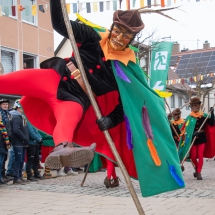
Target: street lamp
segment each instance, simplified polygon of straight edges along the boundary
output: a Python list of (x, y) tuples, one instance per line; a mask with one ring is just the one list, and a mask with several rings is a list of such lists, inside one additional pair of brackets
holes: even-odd
[(170, 39), (171, 42), (171, 36), (167, 37), (160, 38), (162, 39), (168, 39), (166, 38)]

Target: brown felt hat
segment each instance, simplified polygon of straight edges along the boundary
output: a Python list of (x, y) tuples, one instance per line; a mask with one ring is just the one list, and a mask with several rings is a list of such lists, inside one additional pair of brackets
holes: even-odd
[(173, 115), (177, 115), (181, 114), (181, 110), (178, 108), (176, 108), (176, 109), (172, 111), (172, 113)]
[(201, 104), (201, 101), (196, 97), (192, 98), (191, 97), (190, 104), (190, 105), (195, 104)]
[(138, 10), (124, 10), (126, 11), (120, 10), (116, 10), (114, 13), (113, 18), (113, 22), (114, 24), (118, 24), (126, 28), (129, 32), (134, 33), (139, 33), (144, 27), (144, 23), (142, 21), (140, 14)]

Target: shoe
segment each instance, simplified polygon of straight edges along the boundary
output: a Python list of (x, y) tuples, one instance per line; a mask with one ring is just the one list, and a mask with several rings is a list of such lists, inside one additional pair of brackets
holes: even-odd
[(27, 178), (27, 173), (25, 172), (22, 173), (23, 178)]
[(26, 179), (31, 182), (35, 182), (39, 180), (34, 177), (29, 177), (31, 178)]
[(84, 166), (92, 161), (94, 154), (96, 146), (95, 142), (88, 147), (73, 147), (75, 146), (71, 143), (62, 143), (53, 150), (46, 159), (45, 162), (45, 166), (48, 166), (53, 169), (60, 169), (65, 166), (69, 166), (76, 167)]
[(0, 179), (0, 183), (1, 185), (6, 184), (2, 179)]
[(47, 179), (56, 178), (58, 176), (54, 176), (50, 173), (44, 173), (43, 175), (43, 179)]
[(196, 168), (195, 167), (195, 172), (193, 174), (194, 178), (196, 178), (198, 173)]
[(6, 182), (13, 180), (14, 178), (10, 176), (5, 176), (7, 175), (3, 176), (2, 177), (3, 181)]
[(23, 185), (27, 184), (20, 179), (17, 180), (15, 180), (14, 179), (13, 184), (17, 184)]
[(111, 180), (112, 183), (111, 183), (110, 187), (118, 187), (119, 185), (119, 181), (120, 181), (119, 177), (115, 177), (117, 178)]
[(43, 179), (43, 175), (42, 177), (39, 173), (38, 175), (34, 176), (34, 178), (42, 180)]
[(181, 168), (182, 172), (185, 170), (184, 166), (182, 164)]
[(201, 177), (201, 173), (197, 173), (197, 180), (203, 180), (202, 175)]
[(75, 172), (80, 172), (84, 170), (80, 168), (76, 168), (72, 167), (72, 170)]
[(70, 175), (78, 175), (80, 173), (73, 171), (72, 169), (66, 172), (68, 173), (65, 174)]
[(28, 182), (28, 180), (27, 180), (22, 177), (22, 178), (19, 179), (24, 182)]
[(43, 165), (42, 167), (40, 163), (38, 166), (38, 169), (44, 169)]
[(64, 173), (63, 168), (59, 170), (57, 170), (57, 176), (56, 174), (57, 177), (68, 176), (66, 175), (68, 174)]
[(111, 179), (108, 179), (107, 175), (104, 181), (104, 186), (105, 184), (107, 189), (108, 188), (111, 186)]

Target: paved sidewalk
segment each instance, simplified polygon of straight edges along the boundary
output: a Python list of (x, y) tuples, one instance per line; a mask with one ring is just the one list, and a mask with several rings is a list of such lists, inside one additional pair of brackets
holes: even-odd
[[(134, 215), (138, 214), (135, 206), (121, 174), (119, 168), (117, 171), (121, 179), (120, 187), (113, 189), (106, 189), (103, 184), (106, 173), (102, 172), (94, 173), (89, 173), (85, 182), (84, 187), (79, 187), (84, 175), (83, 172), (77, 176), (68, 176), (36, 182), (32, 182), (25, 185), (16, 185), (0, 186), (0, 214), (7, 215), (15, 214), (24, 215), (38, 214), (39, 215), (68, 215), (72, 214), (77, 215), (95, 214), (114, 215)], [(202, 173), (204, 181), (198, 181), (194, 179), (192, 174), (193, 170), (190, 163), (185, 163), (185, 169), (184, 176), (186, 183), (186, 188), (170, 192), (147, 198), (141, 198), (138, 181), (132, 180), (134, 186), (146, 215), (205, 215), (215, 215), (215, 160), (205, 161)]]

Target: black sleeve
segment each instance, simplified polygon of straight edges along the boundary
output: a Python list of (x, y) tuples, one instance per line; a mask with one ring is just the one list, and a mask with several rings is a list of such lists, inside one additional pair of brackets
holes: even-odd
[(123, 108), (120, 97), (119, 99), (119, 103), (115, 108), (107, 117), (109, 117), (111, 119), (113, 127), (117, 126), (120, 123), (124, 120), (124, 113)]
[[(93, 28), (88, 26), (84, 24), (81, 24), (75, 21), (71, 21), (70, 19), (70, 22), (72, 26), (73, 33), (76, 41), (78, 43), (85, 44), (83, 43), (88, 42), (99, 41), (100, 39), (99, 35), (96, 32)], [(67, 38), (68, 38), (68, 35), (66, 27), (64, 20), (60, 2), (60, 0), (50, 0), (50, 11), (52, 23), (52, 25), (55, 31), (56, 31), (63, 36)]]

